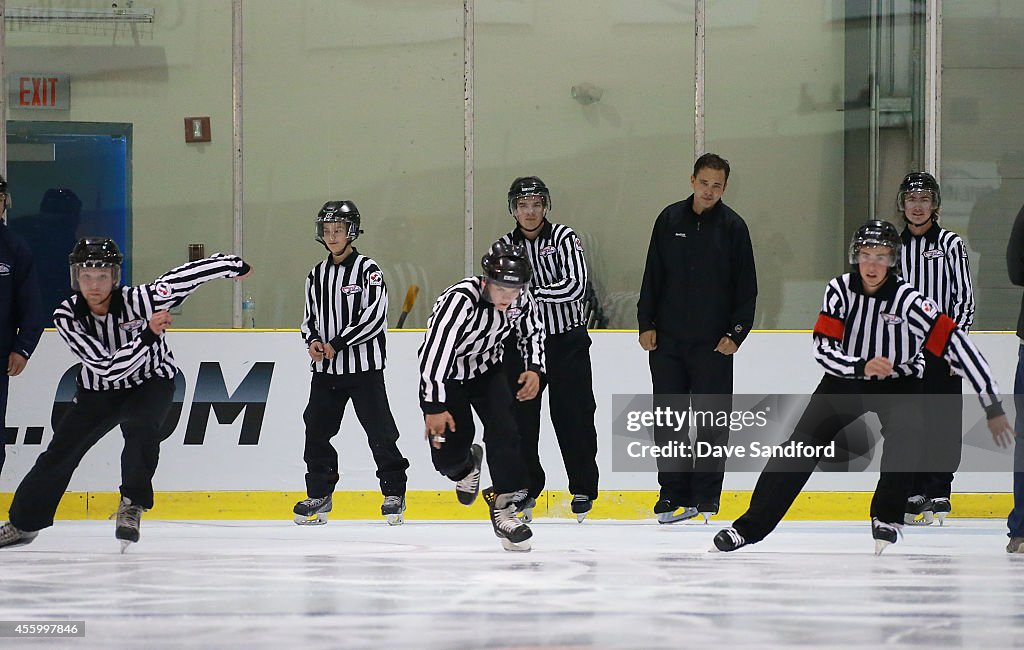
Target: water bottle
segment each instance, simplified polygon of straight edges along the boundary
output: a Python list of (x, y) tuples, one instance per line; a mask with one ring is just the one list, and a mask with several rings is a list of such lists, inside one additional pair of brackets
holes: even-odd
[(242, 303), (242, 328), (255, 328), (255, 322), (256, 308), (255, 301), (251, 295), (245, 297)]

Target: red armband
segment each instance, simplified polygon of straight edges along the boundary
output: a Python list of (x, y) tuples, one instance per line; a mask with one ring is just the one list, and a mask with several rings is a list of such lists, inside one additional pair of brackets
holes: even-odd
[(814, 330), (814, 334), (833, 339), (842, 342), (845, 329), (844, 321), (821, 312), (815, 325)]
[(956, 324), (951, 318), (944, 314), (940, 314), (933, 326), (925, 342), (925, 349), (936, 357), (942, 357), (947, 347), (953, 331), (956, 329)]

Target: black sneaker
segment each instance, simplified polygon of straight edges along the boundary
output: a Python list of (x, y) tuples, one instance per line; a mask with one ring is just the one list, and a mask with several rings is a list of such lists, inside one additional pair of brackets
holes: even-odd
[(714, 547), (711, 551), (731, 552), (747, 545), (746, 541), (733, 527), (723, 529), (717, 533), (713, 540)]
[(665, 498), (656, 503), (654, 509), (657, 519), (660, 524), (669, 524), (694, 518), (698, 515), (698, 510), (693, 507), (675, 505), (670, 501)]
[(463, 478), (457, 481), (455, 489), (457, 497), (460, 503), (466, 506), (472, 505), (477, 497), (480, 487), (480, 480), (483, 455), (483, 448), (478, 444), (473, 444), (471, 448), (471, 457), (473, 464), (472, 470)]

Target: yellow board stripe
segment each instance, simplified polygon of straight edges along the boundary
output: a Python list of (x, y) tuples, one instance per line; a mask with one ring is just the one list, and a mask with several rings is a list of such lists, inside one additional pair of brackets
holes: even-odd
[[(268, 520), (291, 519), (294, 504), (307, 496), (304, 492), (242, 491), (195, 492), (164, 492), (156, 494), (156, 506), (146, 515), (146, 519), (167, 520)], [(807, 492), (800, 495), (786, 516), (786, 520), (866, 520), (868, 516), (871, 492)], [(482, 498), (468, 508), (458, 504), (451, 490), (439, 491), (410, 491), (407, 495), (407, 520), (480, 520), (489, 518)], [(653, 519), (652, 508), (658, 497), (655, 491), (606, 491), (601, 494), (588, 518), (595, 519), (632, 520)], [(116, 512), (119, 494), (111, 492), (68, 492), (64, 496), (54, 518), (60, 520), (102, 520)], [(953, 517), (972, 518), (1005, 518), (1014, 505), (1011, 493), (966, 493), (953, 495)], [(374, 491), (344, 491), (334, 493), (332, 519), (372, 519), (380, 517), (381, 494)], [(533, 513), (535, 517), (573, 518), (570, 506), (571, 494), (564, 491), (544, 491)], [(749, 503), (750, 491), (727, 491), (722, 494), (721, 511), (717, 519), (732, 520), (742, 514)], [(13, 496), (10, 492), (0, 495), (0, 511), (6, 512)]]

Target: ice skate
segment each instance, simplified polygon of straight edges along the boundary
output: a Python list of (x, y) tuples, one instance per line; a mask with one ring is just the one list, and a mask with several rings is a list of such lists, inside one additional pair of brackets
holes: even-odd
[(915, 495), (908, 498), (905, 508), (904, 523), (908, 525), (921, 526), (926, 525), (930, 525), (934, 520), (931, 501), (922, 495)]
[(872, 535), (875, 540), (875, 554), (880, 555), (888, 545), (896, 543), (898, 538), (902, 536), (902, 525), (898, 524), (882, 522), (876, 518), (872, 518)]
[(536, 506), (536, 499), (528, 496), (527, 498), (517, 503), (517, 517), (524, 523), (531, 523), (533, 518), (533, 510)]
[(140, 537), (140, 528), (142, 512), (144, 511), (142, 507), (134, 504), (126, 497), (122, 497), (116, 515), (116, 521), (115, 538), (121, 541), (121, 554), (125, 553), (130, 544), (137, 543)]
[(699, 515), (703, 517), (705, 526), (709, 523), (710, 518), (719, 513), (719, 504), (715, 502), (707, 502), (698, 504), (696, 509)]
[(298, 502), (293, 509), (295, 523), (299, 525), (322, 525), (328, 522), (328, 514), (332, 509), (332, 495), (316, 498), (308, 498)]
[(733, 527), (720, 530), (713, 539), (713, 546), (709, 552), (730, 552), (747, 545), (746, 541)]
[(11, 547), (29, 544), (37, 537), (38, 531), (23, 531), (15, 527), (10, 523), (4, 523), (0, 530), (0, 547)]
[(944, 521), (947, 515), (949, 515), (951, 511), (951, 504), (949, 498), (938, 497), (931, 499), (931, 510), (933, 513), (935, 518), (938, 519), (940, 527), (944, 525)]
[(479, 490), (481, 470), (483, 455), (483, 450), (481, 446), (477, 444), (473, 444), (471, 448), (471, 456), (473, 464), (473, 468), (467, 476), (457, 481), (455, 489), (457, 497), (460, 503), (466, 506), (472, 505), (477, 497)]
[(386, 496), (381, 507), (381, 514), (386, 517), (387, 523), (392, 526), (404, 524), (404, 512), (406, 509), (405, 496)]
[(669, 524), (694, 518), (698, 515), (698, 511), (695, 507), (679, 506), (674, 504), (668, 500), (662, 499), (655, 505), (654, 510), (659, 524)]
[(532, 532), (529, 527), (515, 516), (515, 494), (497, 494), (493, 488), (488, 488), (482, 493), (489, 508), (490, 516), (495, 535), (500, 539), (503, 547), (507, 551), (526, 552), (531, 550), (530, 538), (532, 537)]
[[(1024, 537), (1011, 537), (1006, 547), (1006, 553), (1024, 553)], [(0, 539), (3, 539), (3, 531), (0, 529)], [(10, 525), (8, 523), (5, 527)]]
[(585, 495), (574, 495), (571, 502), (571, 510), (576, 515), (578, 523), (582, 523), (593, 506), (593, 499)]

